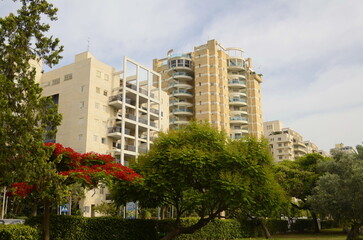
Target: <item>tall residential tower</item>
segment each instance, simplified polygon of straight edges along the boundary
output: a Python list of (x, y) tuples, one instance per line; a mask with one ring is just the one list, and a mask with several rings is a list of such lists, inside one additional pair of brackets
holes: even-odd
[(252, 68), (252, 60), (249, 58), (245, 59), (243, 56), (243, 50), (238, 48), (225, 48), (215, 40), (210, 40), (206, 44), (194, 47), (194, 51), (180, 54), (175, 54), (172, 49), (167, 53), (167, 57), (162, 59), (154, 59), (153, 66), (154, 70), (162, 75), (162, 88), (169, 93), (170, 128), (176, 128), (182, 124), (186, 124), (193, 119), (200, 121), (207, 121), (220, 130), (224, 130), (234, 139), (240, 138), (244, 135), (249, 134), (256, 137), (261, 137), (263, 134), (263, 129), (260, 84), (262, 83), (261, 74), (256, 74)]

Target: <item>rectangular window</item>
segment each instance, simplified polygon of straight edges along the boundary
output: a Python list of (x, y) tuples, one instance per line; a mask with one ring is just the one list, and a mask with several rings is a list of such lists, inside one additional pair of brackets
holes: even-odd
[(80, 105), (80, 109), (82, 109), (86, 106), (85, 105), (84, 101), (81, 101), (79, 107)]
[(98, 87), (96, 87), (96, 93), (99, 94), (100, 94), (100, 88)]
[(101, 77), (101, 71), (96, 71), (96, 75), (97, 77)]
[(52, 81), (52, 85), (55, 85), (60, 83), (60, 78), (56, 78), (58, 79), (53, 79)]
[(104, 90), (103, 94), (104, 96), (108, 96), (108, 91), (106, 90)]
[(98, 141), (98, 137), (99, 136), (95, 135), (94, 134), (93, 139), (96, 143)]
[(281, 138), (278, 138), (278, 141), (281, 141)]
[(79, 134), (78, 137), (78, 141), (82, 141), (83, 139), (83, 134)]
[(87, 86), (83, 85), (80, 87), (80, 92), (84, 92), (85, 91), (85, 87)]
[(71, 80), (73, 77), (71, 72), (70, 74), (66, 74), (64, 77), (64, 81)]
[(78, 123), (81, 124), (85, 123), (84, 122), (84, 117), (83, 117), (79, 118), (79, 119)]
[(101, 142), (102, 144), (106, 144), (106, 138), (101, 138)]
[(109, 75), (108, 74), (104, 74), (104, 80), (108, 81), (109, 79)]
[(96, 102), (95, 104), (95, 108), (98, 109), (99, 109), (100, 105), (100, 104)]

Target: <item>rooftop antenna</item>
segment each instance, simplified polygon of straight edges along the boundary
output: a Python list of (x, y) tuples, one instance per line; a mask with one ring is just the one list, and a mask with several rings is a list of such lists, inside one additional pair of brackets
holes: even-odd
[(90, 49), (90, 38), (88, 36), (87, 43), (87, 51), (91, 50)]

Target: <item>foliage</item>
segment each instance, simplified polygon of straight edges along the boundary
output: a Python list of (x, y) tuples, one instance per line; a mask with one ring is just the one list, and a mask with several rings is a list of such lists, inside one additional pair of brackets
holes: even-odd
[(57, 109), (50, 98), (41, 97), (41, 87), (35, 82), (36, 70), (34, 66), (42, 60), (49, 66), (56, 64), (61, 58), (59, 54), (64, 48), (58, 45), (60, 40), (44, 35), (49, 29), (49, 25), (41, 22), (43, 17), (47, 17), (51, 20), (56, 20), (57, 9), (45, 0), (21, 0), (21, 7), (16, 14), (11, 13), (7, 16), (0, 19), (0, 120), (0, 185), (7, 185), (15, 181), (22, 182), (30, 178), (37, 179), (37, 173), (41, 170), (47, 171), (49, 169), (45, 166), (46, 153), (42, 148), (44, 136), (54, 137), (56, 127), (60, 124), (61, 116), (57, 113)]
[[(266, 189), (270, 179), (268, 175), (271, 164), (271, 157), (266, 143), (250, 138), (245, 138), (238, 143), (228, 142), (225, 134), (219, 132), (206, 123), (202, 124), (193, 122), (184, 128), (177, 130), (172, 130), (159, 136), (147, 154), (139, 157), (133, 165), (133, 169), (144, 177), (143, 181), (133, 184), (122, 182), (117, 183), (112, 190), (115, 201), (121, 205), (129, 201), (139, 201), (141, 207), (153, 207), (167, 205), (172, 205), (175, 209), (176, 218), (174, 228), (164, 239), (168, 239), (181, 233), (191, 233), (205, 225), (219, 215), (222, 211), (235, 209), (245, 206), (251, 206), (258, 200), (256, 196), (262, 196), (261, 189)], [(195, 211), (200, 218), (197, 223), (187, 227), (180, 226), (180, 218), (184, 213)]]
[(36, 229), (29, 226), (22, 225), (18, 224), (19, 225), (0, 225), (0, 240), (38, 240), (39, 238), (39, 233)]
[[(87, 240), (85, 239), (101, 240), (105, 239), (112, 240), (156, 240), (172, 229), (174, 220), (154, 220), (132, 219), (124, 219), (116, 217), (106, 217), (88, 218), (77, 216), (52, 216), (51, 232), (52, 240)], [(261, 235), (255, 222), (250, 220), (239, 221), (231, 219), (225, 220), (215, 219), (204, 227), (192, 234), (183, 234), (175, 238), (178, 240), (203, 239), (217, 240), (222, 239), (238, 239), (242, 237), (247, 237)], [(196, 217), (191, 219), (181, 219), (181, 224), (185, 226), (195, 224), (198, 220)], [(27, 224), (32, 226), (39, 227), (40, 219), (39, 217), (28, 219)], [(282, 225), (286, 225), (286, 221), (281, 221)]]
[(357, 154), (340, 152), (338, 152), (333, 156), (334, 161), (327, 162), (320, 165), (321, 169), (327, 172), (317, 180), (316, 186), (313, 190), (313, 194), (309, 199), (309, 200), (314, 210), (324, 215), (328, 215), (332, 216), (334, 220), (340, 221), (343, 223), (349, 223), (352, 227), (350, 234), (348, 234), (348, 239), (356, 239), (356, 235), (351, 231), (358, 231), (359, 227), (363, 225), (363, 160), (359, 159)]
[(106, 216), (117, 216), (119, 212), (117, 206), (112, 202), (110, 203), (106, 202), (102, 202), (102, 203), (96, 206), (95, 206), (94, 210), (97, 212), (102, 214)]

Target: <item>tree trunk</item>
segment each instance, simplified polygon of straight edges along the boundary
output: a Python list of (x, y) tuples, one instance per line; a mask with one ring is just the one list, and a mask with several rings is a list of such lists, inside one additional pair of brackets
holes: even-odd
[(320, 231), (319, 225), (316, 213), (315, 212), (310, 210), (310, 212), (312, 216), (314, 224), (314, 231), (315, 233), (319, 233)]
[(268, 229), (264, 220), (261, 220), (259, 221), (261, 226), (263, 230), (264, 235), (266, 239), (270, 239), (271, 237), (271, 235)]
[(359, 228), (363, 225), (361, 224), (356, 223), (354, 224), (353, 224), (347, 236), (347, 240), (355, 240), (359, 239)]
[(50, 240), (50, 203), (47, 199), (44, 204), (44, 209), (43, 226), (43, 240)]
[(37, 204), (35, 204), (31, 206), (31, 216), (33, 217), (37, 216)]

